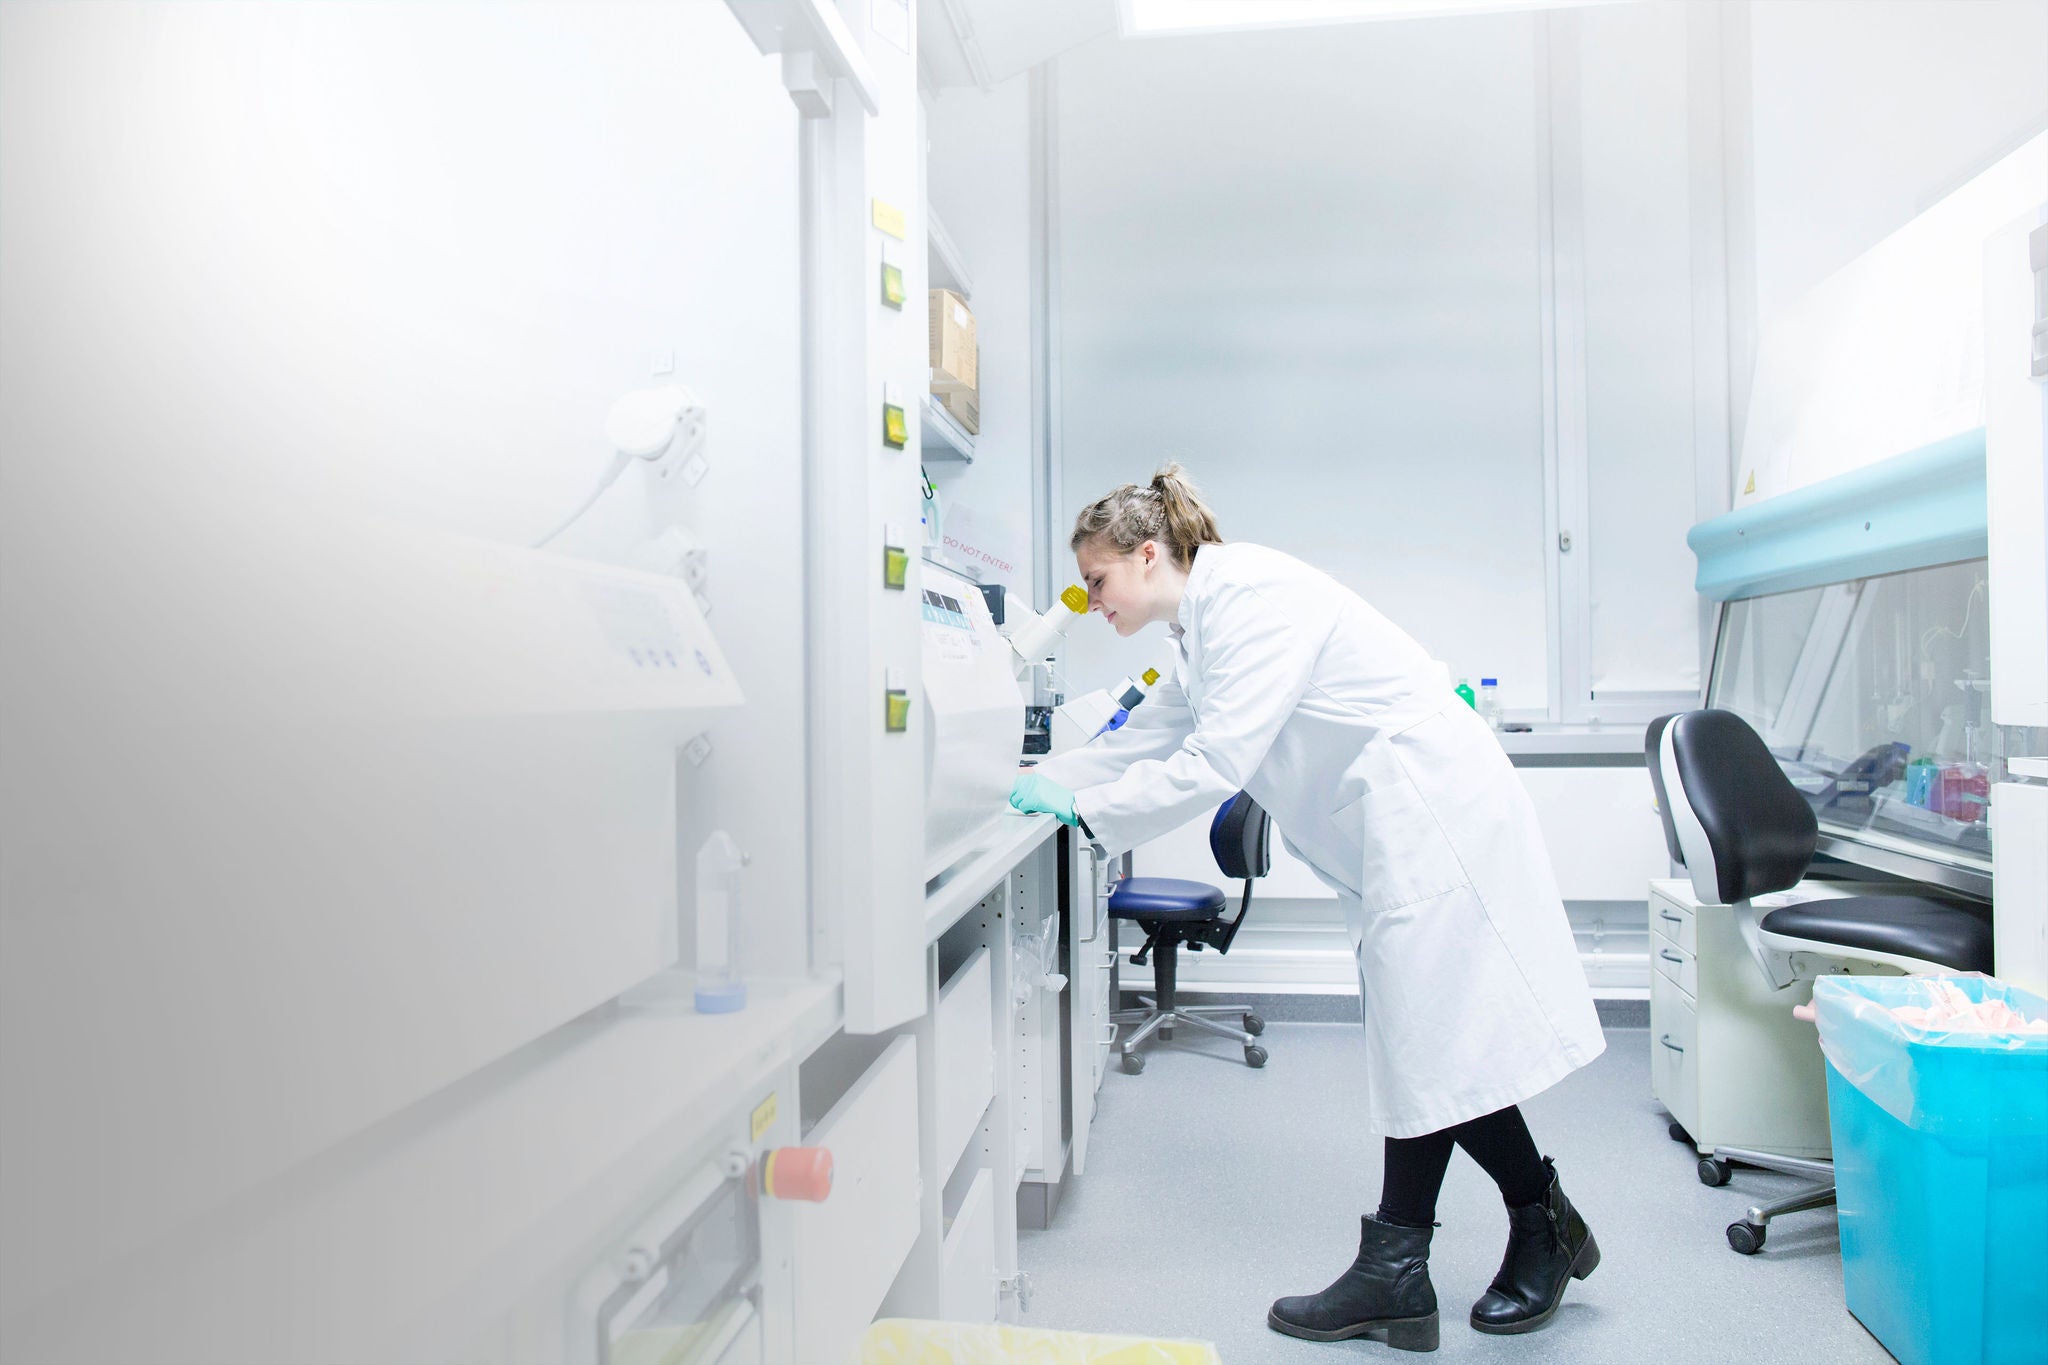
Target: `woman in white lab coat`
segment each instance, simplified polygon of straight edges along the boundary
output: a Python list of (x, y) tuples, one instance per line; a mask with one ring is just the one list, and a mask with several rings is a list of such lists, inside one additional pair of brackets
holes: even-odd
[(1011, 804), (1057, 815), (1113, 851), (1131, 848), (1206, 813), (1242, 788), (1271, 813), (1289, 848), (1338, 894), (1357, 958), (1368, 1052), (1363, 1087), (1372, 1131), (1386, 1136), (1382, 1206), (1365, 1219), (1354, 1265), (1322, 1293), (1276, 1301), (1268, 1326), (1315, 1341), (1381, 1334), (1393, 1346), (1429, 1350), (1437, 1344), (1437, 1305), (1426, 1267), (1437, 1195), (1454, 1145), (1465, 1148), (1500, 1186), (1511, 1226), (1501, 1271), (1470, 1312), (1473, 1327), (1497, 1334), (1534, 1330), (1554, 1315), (1569, 1277), (1585, 1278), (1598, 1262), (1598, 1246), (1531, 1138), (1518, 1106), (1598, 1055), (1605, 1044), (1531, 803), (1496, 739), (1414, 640), (1334, 579), (1272, 548), (1222, 542), (1213, 516), (1174, 465), (1145, 485), (1124, 485), (1080, 513), (1071, 543), (1093, 607), (1123, 636), (1165, 622), (1178, 645), (1177, 669), (1119, 729), (1018, 779)]

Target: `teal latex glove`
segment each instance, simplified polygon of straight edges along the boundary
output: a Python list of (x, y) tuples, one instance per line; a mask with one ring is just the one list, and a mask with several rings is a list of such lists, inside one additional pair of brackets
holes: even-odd
[(1074, 792), (1035, 773), (1025, 773), (1016, 778), (1009, 800), (1011, 807), (1023, 813), (1048, 813), (1070, 827), (1079, 825), (1074, 805)]

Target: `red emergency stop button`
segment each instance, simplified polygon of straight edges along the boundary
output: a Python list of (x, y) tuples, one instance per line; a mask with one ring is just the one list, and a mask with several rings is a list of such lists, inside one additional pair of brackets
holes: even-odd
[(818, 1147), (784, 1147), (771, 1150), (762, 1162), (763, 1193), (777, 1199), (823, 1202), (831, 1192), (834, 1161), (829, 1149)]

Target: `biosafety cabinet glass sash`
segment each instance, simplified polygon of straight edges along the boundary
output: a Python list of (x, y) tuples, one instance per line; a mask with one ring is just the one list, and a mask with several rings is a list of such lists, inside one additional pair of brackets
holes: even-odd
[(1816, 810), (1826, 853), (1893, 871), (1925, 871), (1868, 855), (1888, 853), (1964, 874), (1934, 878), (1971, 891), (1978, 875), (1988, 890), (1991, 868), (1990, 787), (2005, 777), (1998, 727), (1991, 725), (1987, 563), (1973, 560), (1727, 602), (1724, 607), (1706, 703), (1740, 714), (1764, 739), (1786, 773)]

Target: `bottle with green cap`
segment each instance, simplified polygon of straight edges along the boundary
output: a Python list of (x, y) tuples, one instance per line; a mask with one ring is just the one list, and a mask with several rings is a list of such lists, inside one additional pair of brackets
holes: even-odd
[(1476, 695), (1467, 678), (1461, 677), (1454, 690), (1459, 697), (1470, 707), (1477, 709), (1476, 702)]

